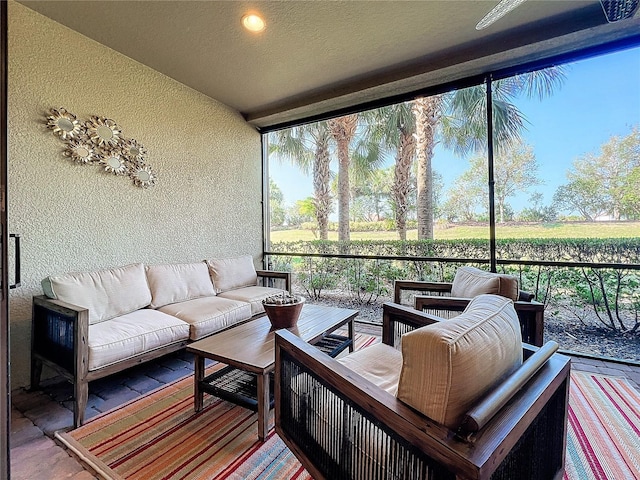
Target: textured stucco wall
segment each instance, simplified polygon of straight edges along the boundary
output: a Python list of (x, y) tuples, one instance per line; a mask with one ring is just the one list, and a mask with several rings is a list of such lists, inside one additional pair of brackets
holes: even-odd
[[(230, 108), (12, 1), (9, 7), (9, 230), (22, 235), (22, 288), (11, 291), (10, 306), (12, 389), (29, 384), (31, 296), (42, 293), (39, 281), (47, 275), (122, 265), (135, 262), (154, 263), (190, 262), (212, 257), (251, 253), (257, 262), (262, 251), (261, 150), (259, 133)], [(64, 107), (84, 120), (95, 114), (116, 120), (126, 137), (138, 139), (148, 150), (148, 161), (158, 174), (157, 186), (145, 190), (134, 186), (129, 179), (101, 172), (98, 166), (79, 166), (62, 156), (62, 142), (45, 127), (47, 111), (53, 107)]]

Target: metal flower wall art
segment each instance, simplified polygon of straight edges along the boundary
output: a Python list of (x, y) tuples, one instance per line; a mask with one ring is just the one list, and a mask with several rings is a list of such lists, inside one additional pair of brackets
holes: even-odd
[(63, 155), (76, 163), (84, 165), (95, 165), (101, 167), (102, 171), (116, 175), (127, 176), (132, 180), (134, 185), (143, 188), (151, 187), (156, 184), (157, 176), (153, 169), (146, 161), (147, 151), (144, 146), (134, 139), (125, 138), (119, 126), (113, 120), (100, 116), (91, 116), (87, 122), (80, 122), (75, 115), (64, 108), (52, 108), (46, 122), (47, 127), (65, 143)]

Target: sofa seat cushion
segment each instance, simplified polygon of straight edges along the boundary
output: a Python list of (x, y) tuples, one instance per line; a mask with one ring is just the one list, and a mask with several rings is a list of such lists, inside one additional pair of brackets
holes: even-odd
[(218, 294), (220, 297), (250, 303), (252, 315), (256, 315), (264, 312), (264, 308), (262, 302), (264, 299), (272, 295), (281, 294), (285, 291), (271, 287), (255, 286), (251, 286), (228, 291)]
[(180, 302), (196, 298), (216, 295), (209, 274), (208, 268), (205, 262), (197, 262), (195, 263), (156, 265), (146, 266), (146, 273), (152, 297), (151, 308), (158, 308), (168, 304)]
[(489, 272), (473, 267), (466, 266), (458, 268), (452, 284), (451, 293), (452, 297), (471, 298), (483, 294), (494, 294), (503, 296), (514, 301), (518, 301), (519, 289), (517, 277), (510, 275)]
[(217, 296), (212, 297), (204, 297), (161, 307), (159, 311), (173, 316), (189, 324), (190, 328), (190, 340), (196, 340), (251, 318), (251, 304)]
[(402, 353), (398, 350), (386, 344), (375, 344), (338, 359), (339, 362), (386, 391), (395, 396), (397, 392), (398, 384), (402, 367)]
[(511, 300), (498, 295), (480, 295), (472, 300), (462, 314), (451, 320), (446, 320), (417, 329), (402, 336), (403, 365), (398, 386), (398, 398), (430, 418), (454, 430), (463, 419), (465, 413), (503, 379), (517, 369), (522, 363), (522, 345), (519, 321)]
[(151, 294), (147, 281), (143, 264), (134, 264), (125, 266), (91, 272), (71, 273), (55, 276), (49, 276), (41, 282), (44, 292), (48, 297), (70, 303), (88, 309), (89, 317), (89, 324), (96, 324), (134, 311), (148, 306), (151, 301)]
[(89, 360), (89, 370), (94, 370), (174, 343), (185, 341), (189, 338), (189, 325), (179, 319), (151, 309), (143, 309), (89, 326), (88, 342)]
[(240, 257), (217, 259), (207, 260), (209, 271), (216, 293), (225, 292), (231, 290), (249, 286), (254, 286), (258, 284), (258, 277), (253, 263), (253, 259), (250, 255), (238, 256)]

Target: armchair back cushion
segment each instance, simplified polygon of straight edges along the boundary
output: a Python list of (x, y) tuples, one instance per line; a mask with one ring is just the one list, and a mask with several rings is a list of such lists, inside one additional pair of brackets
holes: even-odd
[(143, 264), (139, 263), (120, 267), (90, 272), (73, 273), (47, 277), (41, 282), (44, 293), (50, 298), (70, 303), (88, 309), (90, 325), (111, 319), (145, 307), (149, 305), (152, 299)]
[(466, 412), (494, 386), (522, 364), (522, 342), (519, 322), (511, 300), (497, 295), (481, 295), (474, 298), (463, 313), (454, 319), (443, 321), (417, 329), (402, 336), (402, 349), (403, 363), (398, 386), (398, 398), (430, 418), (454, 430), (461, 422)]
[(478, 269), (474, 267), (465, 266), (457, 269), (451, 289), (451, 293), (452, 297), (471, 298), (483, 294), (494, 294), (503, 296), (514, 301), (518, 301), (519, 289), (517, 277), (510, 275), (493, 273)]
[(208, 296), (214, 296), (215, 293), (205, 261), (196, 263), (158, 265), (146, 266), (146, 272), (149, 285), (152, 296), (151, 307), (155, 309), (171, 304)]
[(239, 256), (239, 257), (220, 259), (207, 260), (210, 275), (216, 292), (219, 293), (244, 287), (257, 285), (258, 279), (252, 257), (249, 255)]

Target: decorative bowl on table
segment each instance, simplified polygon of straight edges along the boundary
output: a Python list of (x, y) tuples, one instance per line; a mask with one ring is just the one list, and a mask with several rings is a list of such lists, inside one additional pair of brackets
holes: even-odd
[(296, 325), (305, 300), (304, 297), (292, 295), (285, 293), (270, 296), (263, 300), (263, 305), (266, 314), (272, 325), (273, 329), (290, 328)]

